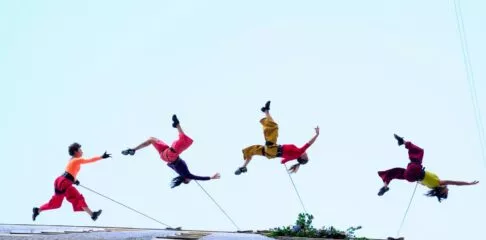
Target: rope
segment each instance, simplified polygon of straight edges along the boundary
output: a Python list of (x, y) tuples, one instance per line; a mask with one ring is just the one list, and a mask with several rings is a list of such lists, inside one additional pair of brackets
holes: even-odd
[(306, 214), (308, 213), (305, 207), (302, 199), (295, 184), (291, 175), (288, 170), (287, 166), (284, 163), (284, 166), (289, 177), (291, 182), (298, 197), (300, 202), (303, 209)]
[(170, 226), (160, 221), (145, 214), (130, 207), (113, 199), (106, 196), (87, 187), (80, 184), (79, 186), (85, 188), (85, 189), (90, 191), (105, 198), (110, 200), (135, 212), (148, 218), (152, 220), (169, 228), (171, 228)]
[(473, 107), (475, 114), (476, 128), (477, 126), (479, 138), (482, 156), (484, 162), (486, 165), (486, 144), (484, 128), (482, 124), (482, 118), (480, 109), (479, 104), (477, 98), (477, 94), (475, 85), (475, 81), (471, 61), (469, 54), (468, 45), (461, 8), (459, 0), (453, 0), (454, 7), (456, 19), (457, 28), (460, 39), (464, 65), (465, 65), (466, 77), (469, 86), (469, 90)]
[(217, 202), (202, 186), (198, 181), (195, 181), (198, 185), (206, 194), (216, 205), (223, 213), (232, 223), (236, 228), (239, 232), (240, 230), (240, 229), (236, 223), (233, 220), (226, 212)]
[(404, 215), (401, 223), (399, 228), (397, 232), (397, 237), (399, 237), (401, 231), (407, 215), (414, 197), (418, 184), (418, 182), (417, 182), (415, 187), (411, 198), (407, 208)]

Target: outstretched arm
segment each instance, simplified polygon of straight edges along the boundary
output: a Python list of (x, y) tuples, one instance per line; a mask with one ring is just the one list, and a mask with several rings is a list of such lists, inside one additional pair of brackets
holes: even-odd
[(308, 145), (310, 146), (315, 142), (319, 135), (319, 127), (318, 125), (315, 129), (315, 135), (309, 140)]
[(95, 162), (100, 160), (103, 159), (111, 157), (111, 154), (108, 154), (106, 151), (103, 155), (90, 158), (84, 159), (86, 158), (79, 158), (74, 160), (74, 164), (85, 164)]
[(211, 177), (206, 176), (202, 177), (201, 176), (193, 175), (193, 174), (189, 172), (189, 174), (185, 176), (184, 177), (188, 179), (197, 180), (205, 181), (213, 179), (220, 179), (220, 174), (218, 173), (215, 174)]
[(196, 175), (191, 174), (184, 176), (184, 177), (188, 179), (197, 180), (206, 181), (211, 179), (210, 177), (206, 176), (198, 176)]
[[(319, 135), (319, 127), (318, 125), (315, 129), (315, 134), (301, 149), (300, 147), (300, 151), (301, 151), (303, 155), (307, 149), (315, 142)], [(281, 161), (282, 164), (284, 164), (294, 159), (283, 158)], [(294, 169), (291, 171), (295, 172), (298, 170), (298, 167), (293, 166), (291, 169)], [(295, 169), (296, 167), (297, 169)]]
[(85, 164), (95, 162), (101, 160), (102, 158), (101, 156), (97, 156), (95, 157), (90, 158), (86, 159), (82, 158), (80, 160), (80, 164)]
[(444, 180), (443, 180), (439, 182), (441, 183), (439, 184), (444, 185), (454, 185), (459, 186), (470, 185), (474, 185), (479, 183), (479, 181), (468, 182), (460, 181)]
[(85, 164), (90, 163), (92, 163), (98, 161), (102, 159), (101, 156), (96, 156), (98, 157), (86, 158), (79, 158), (72, 160), (72, 164), (77, 165)]

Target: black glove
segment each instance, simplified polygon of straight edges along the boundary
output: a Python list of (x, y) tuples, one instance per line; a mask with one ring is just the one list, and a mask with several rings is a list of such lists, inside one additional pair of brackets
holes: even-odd
[(105, 150), (105, 153), (100, 157), (104, 159), (111, 157), (111, 154), (108, 154)]
[(79, 180), (75, 180), (74, 184), (77, 185), (81, 184), (80, 183), (80, 181)]

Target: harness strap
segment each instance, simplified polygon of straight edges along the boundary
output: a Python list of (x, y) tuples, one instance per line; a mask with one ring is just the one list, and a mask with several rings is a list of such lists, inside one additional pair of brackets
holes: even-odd
[[(72, 183), (74, 183), (75, 179), (74, 178), (70, 173), (66, 172), (65, 172), (60, 176), (64, 177), (65, 180), (69, 180)], [(66, 189), (58, 189), (56, 185), (54, 189), (56, 195), (57, 194), (64, 194), (66, 191)]]

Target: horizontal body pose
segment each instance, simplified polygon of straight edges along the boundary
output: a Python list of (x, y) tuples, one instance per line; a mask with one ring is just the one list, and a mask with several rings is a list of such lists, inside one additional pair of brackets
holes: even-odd
[(279, 129), (278, 124), (274, 121), (269, 112), (270, 110), (270, 102), (269, 100), (261, 110), (265, 115), (265, 117), (259, 121), (262, 124), (265, 141), (265, 145), (253, 145), (242, 149), (244, 161), (244, 165), (238, 168), (235, 172), (236, 175), (247, 172), (247, 167), (253, 156), (257, 155), (266, 157), (269, 159), (278, 158), (278, 157), (282, 158), (281, 163), (283, 164), (296, 159), (298, 163), (293, 165), (289, 170), (292, 173), (296, 173), (301, 165), (306, 164), (309, 160), (306, 150), (313, 144), (319, 135), (319, 127), (315, 127), (315, 136), (310, 141), (300, 148), (292, 144), (287, 144), (279, 145), (277, 142)]
[(192, 144), (193, 140), (185, 134), (180, 125), (180, 123), (176, 115), (173, 115), (172, 118), (173, 123), (172, 126), (178, 130), (179, 134), (179, 138), (173, 142), (171, 146), (169, 146), (162, 141), (154, 137), (150, 138), (136, 147), (132, 148), (122, 151), (122, 155), (134, 155), (136, 151), (151, 145), (157, 150), (162, 160), (166, 162), (168, 166), (176, 172), (179, 176), (173, 179), (171, 184), (171, 188), (177, 187), (182, 183), (186, 184), (193, 180), (200, 180), (205, 181), (213, 179), (219, 179), (221, 174), (217, 173), (211, 177), (207, 176), (199, 176), (192, 174), (189, 170), (187, 165), (185, 161), (180, 158), (180, 154), (189, 148)]
[(72, 158), (70, 160), (67, 165), (64, 173), (55, 180), (54, 185), (54, 194), (49, 202), (39, 207), (33, 208), (33, 214), (32, 218), (34, 222), (37, 216), (44, 211), (60, 208), (65, 197), (70, 203), (71, 203), (75, 212), (80, 211), (85, 211), (90, 215), (93, 221), (96, 221), (103, 210), (99, 210), (93, 213), (87, 205), (84, 198), (72, 184), (79, 185), (79, 181), (76, 176), (79, 172), (82, 164), (92, 163), (103, 159), (111, 157), (111, 155), (105, 152), (103, 155), (87, 159), (83, 158), (83, 152), (80, 144), (74, 143), (69, 146), (68, 151)]
[(384, 182), (384, 186), (380, 190), (378, 194), (380, 196), (384, 195), (389, 189), (388, 185), (393, 179), (406, 180), (410, 182), (418, 182), (422, 185), (430, 189), (426, 196), (432, 197), (436, 197), (440, 203), (443, 199), (447, 199), (449, 190), (447, 186), (452, 185), (462, 186), (467, 185), (474, 185), (478, 183), (478, 181), (469, 182), (445, 180), (441, 180), (436, 174), (429, 171), (426, 171), (422, 165), (422, 161), (424, 154), (424, 150), (409, 141), (406, 141), (401, 137), (395, 134), (395, 138), (398, 142), (398, 146), (404, 145), (408, 152), (410, 163), (408, 164), (406, 169), (402, 168), (394, 168), (384, 171), (379, 171), (378, 174)]

